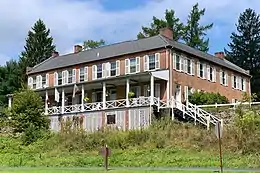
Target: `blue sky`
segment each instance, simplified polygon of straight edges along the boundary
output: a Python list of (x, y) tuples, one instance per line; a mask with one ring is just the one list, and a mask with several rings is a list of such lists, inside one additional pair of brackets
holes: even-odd
[(255, 9), (258, 13), (260, 10), (260, 0), (220, 0), (216, 1), (206, 0), (139, 0), (57, 0), (18, 0), (14, 1), (4, 0), (0, 0), (0, 19), (1, 23), (0, 28), (0, 65), (4, 63), (11, 58), (16, 59), (23, 48), (28, 31), (37, 19), (41, 18), (51, 30), (52, 35), (58, 51), (62, 54), (72, 52), (74, 45), (81, 43), (85, 40), (90, 39), (98, 40), (102, 38), (108, 43), (112, 43), (132, 39), (136, 39), (136, 35), (140, 30), (142, 25), (149, 25), (152, 19), (152, 16), (163, 17), (166, 8), (171, 8), (175, 10), (178, 17), (184, 22), (186, 22), (188, 14), (195, 3), (199, 3), (200, 8), (206, 8), (206, 15), (201, 19), (202, 24), (214, 22), (214, 27), (207, 33), (210, 40), (210, 53), (223, 50), (227, 45), (231, 32), (235, 30), (235, 26), (239, 14), (249, 7)]

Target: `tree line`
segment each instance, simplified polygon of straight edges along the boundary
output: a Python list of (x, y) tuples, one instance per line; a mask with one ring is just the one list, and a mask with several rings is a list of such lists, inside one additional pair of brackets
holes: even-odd
[[(52, 52), (56, 51), (56, 47), (53, 38), (50, 33), (50, 29), (46, 27), (45, 23), (40, 18), (29, 31), (24, 48), (17, 61), (13, 60), (8, 61), (5, 66), (0, 66), (0, 107), (7, 104), (7, 100), (6, 95), (14, 92), (22, 88), (26, 87), (27, 80), (26, 73), (26, 67), (32, 67), (42, 62), (51, 57)], [(260, 49), (260, 20), (259, 15), (252, 9), (247, 9), (239, 15), (237, 24), (236, 25), (236, 31), (230, 34), (230, 42), (224, 50), (226, 55), (225, 58), (242, 68), (249, 71), (252, 76), (251, 85), (251, 89), (252, 93), (255, 93), (260, 96), (260, 93), (257, 86), (260, 84), (260, 59), (259, 55)], [(206, 52), (209, 50), (209, 38), (206, 38), (207, 34), (206, 32), (213, 27), (213, 23), (202, 26), (200, 20), (205, 14), (205, 8), (201, 9), (200, 10), (199, 5), (197, 2), (192, 8), (188, 15), (186, 23), (182, 23), (179, 18), (175, 15), (175, 11), (172, 9), (166, 9), (164, 17), (160, 19), (153, 15), (152, 21), (149, 26), (142, 26), (141, 31), (137, 34), (137, 38), (140, 39), (153, 36), (158, 35), (161, 28), (170, 27), (173, 31), (173, 40), (181, 42), (201, 51)], [(90, 40), (83, 41), (83, 50), (86, 50), (99, 47), (105, 45), (105, 41), (102, 39), (98, 41)]]

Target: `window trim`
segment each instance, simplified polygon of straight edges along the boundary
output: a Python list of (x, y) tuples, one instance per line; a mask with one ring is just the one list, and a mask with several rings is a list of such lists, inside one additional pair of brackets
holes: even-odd
[[(143, 57), (144, 71), (154, 71), (160, 69), (160, 53), (155, 53), (151, 54), (148, 54), (144, 56)], [(150, 56), (153, 55), (154, 55), (154, 69), (150, 69)]]

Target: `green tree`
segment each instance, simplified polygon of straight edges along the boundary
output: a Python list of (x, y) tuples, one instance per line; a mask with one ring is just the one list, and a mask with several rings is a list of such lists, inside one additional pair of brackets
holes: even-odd
[(83, 50), (86, 50), (100, 47), (101, 46), (105, 45), (105, 41), (102, 39), (98, 41), (90, 40), (88, 40), (84, 41), (83, 46)]
[(11, 119), (10, 123), (15, 133), (18, 132), (18, 133), (25, 132), (33, 127), (34, 130), (48, 130), (50, 121), (49, 121), (48, 117), (43, 114), (44, 110), (44, 104), (42, 99), (38, 94), (31, 90), (27, 89), (24, 89), (19, 92), (15, 92), (13, 96), (12, 108), (5, 113), (11, 118)]
[(137, 36), (138, 39), (154, 36), (159, 34), (160, 29), (167, 27), (171, 28), (173, 31), (173, 40), (180, 40), (183, 34), (183, 25), (180, 21), (180, 19), (175, 16), (175, 14), (174, 10), (168, 10), (168, 8), (165, 12), (165, 18), (163, 19), (159, 19), (154, 16), (153, 17), (153, 21), (150, 25), (150, 27), (142, 27), (142, 32), (139, 32)]
[(259, 73), (260, 65), (260, 56), (259, 58), (260, 50), (260, 21), (259, 14), (257, 14), (254, 10), (250, 9), (246, 9), (243, 13), (241, 13), (238, 20), (238, 24), (236, 24), (237, 30), (237, 32), (233, 32), (230, 37), (231, 41), (228, 45), (228, 46), (230, 50), (229, 51), (225, 49), (226, 57), (229, 60), (233, 63), (246, 70), (249, 70), (251, 75), (253, 76), (251, 80), (251, 91), (254, 93), (259, 93), (260, 77), (260, 71)]
[(49, 30), (41, 19), (39, 19), (28, 33), (28, 36), (26, 40), (26, 44), (24, 47), (25, 50), (21, 53), (20, 60), (19, 62), (23, 73), (23, 78), (25, 82), (26, 80), (26, 76), (25, 78), (26, 71), (26, 67), (32, 67), (44, 61), (50, 57), (51, 57), (53, 50), (54, 52), (56, 48), (53, 43), (53, 39), (50, 35), (50, 28)]
[(11, 60), (8, 62), (7, 62), (5, 66), (0, 67), (0, 106), (5, 106), (7, 103), (7, 99), (6, 95), (14, 92), (21, 88), (21, 79), (20, 77), (21, 73), (19, 65), (17, 61)]
[(204, 36), (206, 36), (206, 31), (212, 28), (213, 27), (213, 23), (203, 26), (201, 26), (199, 22), (202, 16), (204, 16), (205, 12), (205, 8), (201, 10), (199, 9), (198, 4), (198, 3), (194, 5), (188, 17), (186, 27), (185, 25), (183, 39), (187, 45), (192, 47), (201, 51), (207, 52), (209, 49), (208, 47), (209, 43), (209, 39), (204, 40)]

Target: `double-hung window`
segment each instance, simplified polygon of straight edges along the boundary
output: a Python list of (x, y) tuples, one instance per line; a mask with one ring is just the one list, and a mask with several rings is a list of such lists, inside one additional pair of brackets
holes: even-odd
[(110, 71), (110, 76), (116, 76), (117, 75), (116, 71), (117, 73), (117, 63), (115, 62), (111, 62), (110, 65), (110, 69), (109, 73)]
[(79, 69), (79, 76), (78, 79), (79, 77), (78, 81), (81, 82), (88, 81), (88, 67), (83, 67)]
[(57, 74), (57, 81), (58, 81), (57, 85), (62, 85), (64, 78), (63, 77), (64, 73), (61, 71), (60, 70)]
[(242, 78), (241, 78), (241, 85), (242, 83), (241, 87), (242, 91), (246, 91), (246, 79)]
[(154, 53), (156, 54), (145, 55), (144, 58), (144, 69), (145, 71), (159, 69), (160, 67), (160, 53)]
[(212, 82), (216, 82), (216, 69), (213, 67), (209, 65), (207, 65), (207, 79)]
[(98, 64), (97, 67), (97, 73), (96, 71), (97, 75), (97, 79), (103, 78), (102, 77), (103, 73), (102, 64)]
[(73, 75), (73, 70), (71, 69), (69, 70), (68, 71), (68, 82), (69, 84), (72, 83)]
[(219, 75), (220, 73), (220, 83), (221, 85), (228, 86), (228, 74), (224, 71), (220, 70)]
[(41, 81), (42, 79), (41, 83), (42, 81), (42, 86), (43, 88), (48, 87), (49, 87), (49, 74), (48, 73), (44, 75), (42, 75)]
[(177, 54), (175, 56), (175, 63), (174, 61), (175, 65), (175, 69), (177, 70), (181, 70), (181, 56)]
[(125, 74), (133, 73), (137, 73), (140, 72), (140, 57), (136, 57), (134, 58), (130, 58), (125, 60)]
[(28, 80), (28, 86), (32, 89), (36, 89), (37, 87), (37, 77), (35, 76), (33, 77), (29, 77)]

